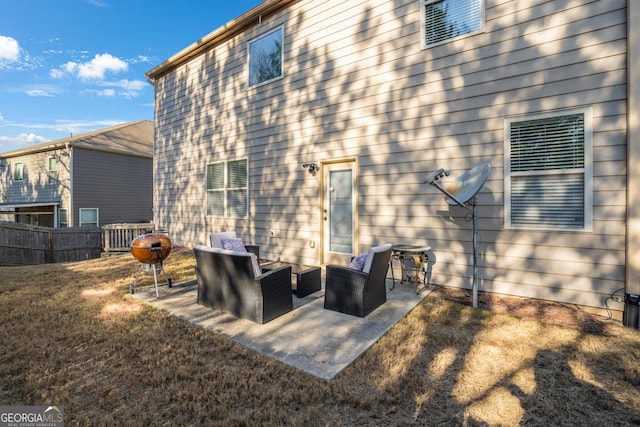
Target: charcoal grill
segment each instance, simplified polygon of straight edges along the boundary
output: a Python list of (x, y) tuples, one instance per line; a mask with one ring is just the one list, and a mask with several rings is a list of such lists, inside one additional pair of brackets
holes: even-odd
[(171, 241), (168, 236), (157, 234), (143, 234), (132, 240), (130, 246), (132, 254), (141, 264), (135, 279), (134, 283), (130, 285), (130, 294), (135, 293), (135, 287), (141, 274), (149, 275), (153, 275), (156, 293), (156, 297), (159, 297), (158, 284), (158, 278), (161, 274), (165, 279), (169, 288), (172, 288), (172, 279), (165, 271), (163, 265), (164, 260), (170, 255), (172, 247)]

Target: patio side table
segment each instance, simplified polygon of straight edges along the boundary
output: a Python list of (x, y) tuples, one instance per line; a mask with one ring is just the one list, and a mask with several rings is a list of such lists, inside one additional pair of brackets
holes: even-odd
[[(390, 267), (392, 275), (393, 285), (391, 289), (392, 291), (395, 287), (396, 282), (392, 264), (394, 260), (400, 261), (402, 273), (400, 283), (409, 282), (413, 282), (416, 295), (418, 292), (419, 283), (427, 284), (427, 274), (425, 266), (429, 261), (429, 253), (431, 250), (431, 246), (401, 244), (392, 246), (392, 256), (390, 262)], [(419, 277), (422, 272), (422, 279)]]

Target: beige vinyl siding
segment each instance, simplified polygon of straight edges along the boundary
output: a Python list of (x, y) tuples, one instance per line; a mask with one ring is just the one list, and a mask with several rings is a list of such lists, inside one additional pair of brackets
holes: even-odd
[[(0, 190), (2, 194), (0, 202), (4, 204), (36, 203), (49, 202), (67, 203), (69, 180), (68, 157), (62, 155), (63, 150), (53, 150), (8, 158), (6, 162), (7, 166), (0, 173)], [(57, 164), (58, 180), (57, 184), (49, 183), (49, 159), (52, 155), (57, 157)], [(23, 181), (13, 181), (13, 166), (19, 162), (23, 163)]]
[[(440, 192), (421, 182), (428, 171), (442, 167), (452, 169), (451, 179), (483, 161), (492, 164), (491, 176), (480, 194), (478, 210), (480, 289), (602, 307), (606, 297), (624, 285), (626, 146), (626, 14), (624, 1), (485, 1), (485, 32), (422, 50), (418, 0), (391, 2), (380, 0), (301, 0), (231, 39), (159, 78), (156, 84), (156, 223), (168, 227), (177, 245), (206, 244), (208, 232), (231, 229), (260, 246), (262, 256), (313, 264), (319, 262), (319, 248), (309, 248), (308, 240), (320, 241), (319, 178), (305, 173), (300, 164), (342, 158), (358, 158), (359, 250), (378, 243), (429, 242), (437, 257), (431, 281), (440, 285), (471, 286), (472, 231), (463, 209), (447, 207)], [(503, 230), (504, 119), (589, 106), (593, 112), (593, 229), (592, 233)], [(207, 219), (204, 201), (206, 163), (245, 157), (249, 158), (249, 219)], [(284, 29), (284, 78), (249, 90), (246, 63), (246, 42), (281, 25)], [(268, 237), (267, 229), (279, 229), (278, 237)]]

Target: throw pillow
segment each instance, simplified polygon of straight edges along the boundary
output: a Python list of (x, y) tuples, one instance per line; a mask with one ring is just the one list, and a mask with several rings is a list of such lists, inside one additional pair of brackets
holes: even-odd
[(367, 258), (367, 253), (362, 253), (353, 258), (351, 262), (348, 267), (354, 269), (361, 271), (362, 271), (366, 262)]
[(230, 250), (238, 252), (247, 252), (246, 248), (240, 238), (222, 238), (221, 241), (223, 248), (227, 250)]

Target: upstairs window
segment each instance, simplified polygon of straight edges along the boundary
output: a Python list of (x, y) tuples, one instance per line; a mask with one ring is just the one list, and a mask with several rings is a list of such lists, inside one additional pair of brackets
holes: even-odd
[(423, 47), (429, 47), (461, 36), (478, 32), (483, 29), (484, 21), (484, 0), (420, 0), (422, 16), (422, 35)]
[(13, 180), (16, 181), (22, 181), (23, 179), (23, 163), (21, 162), (17, 162), (13, 164)]
[(590, 110), (577, 110), (560, 115), (540, 116), (523, 119), (510, 119), (506, 121), (505, 166), (505, 228), (511, 228), (590, 231), (592, 218), (592, 169), (591, 146), (592, 135)]
[(247, 188), (248, 164), (247, 159), (215, 163), (207, 165), (207, 172), (206, 183), (207, 195), (206, 199), (208, 216), (246, 218), (248, 214), (248, 186)]
[(57, 165), (57, 158), (53, 156), (52, 156), (48, 158), (48, 183), (51, 184), (55, 184), (58, 182)]
[(283, 76), (283, 29), (279, 28), (271, 32), (257, 38), (248, 43), (249, 84), (249, 87), (256, 86), (279, 78)]

